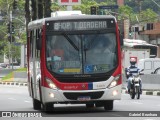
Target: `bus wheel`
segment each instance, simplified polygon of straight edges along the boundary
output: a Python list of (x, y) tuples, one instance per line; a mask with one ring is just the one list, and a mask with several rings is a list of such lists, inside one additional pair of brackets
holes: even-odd
[(45, 103), (43, 106), (44, 111), (47, 112), (52, 112), (54, 109), (54, 104), (52, 103)]
[(104, 109), (107, 110), (113, 110), (113, 100), (107, 100), (109, 101), (105, 101), (104, 104)]
[(33, 98), (33, 108), (36, 110), (41, 110), (41, 102), (40, 101)]
[(88, 108), (93, 108), (94, 107), (94, 103), (87, 103), (86, 106)]

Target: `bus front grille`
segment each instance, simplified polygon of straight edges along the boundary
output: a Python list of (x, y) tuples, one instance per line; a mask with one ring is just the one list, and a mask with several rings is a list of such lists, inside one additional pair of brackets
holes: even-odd
[(97, 99), (101, 98), (104, 93), (104, 91), (100, 91), (96, 92), (74, 92), (76, 93), (71, 92), (67, 92), (63, 93), (66, 98), (72, 100), (76, 100), (80, 97), (90, 97), (92, 99)]

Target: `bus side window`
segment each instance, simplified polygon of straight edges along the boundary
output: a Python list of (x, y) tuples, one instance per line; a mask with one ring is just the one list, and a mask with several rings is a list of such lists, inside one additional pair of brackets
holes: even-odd
[(31, 31), (30, 38), (30, 57), (33, 58), (33, 45), (34, 37), (34, 33), (35, 32)]
[(40, 56), (41, 42), (41, 30), (37, 29), (36, 32), (36, 49), (35, 54), (36, 58), (39, 58)]
[(40, 50), (42, 46), (42, 40), (41, 36), (42, 38), (41, 33), (41, 29), (37, 29), (39, 30), (36, 30), (36, 46), (37, 50)]

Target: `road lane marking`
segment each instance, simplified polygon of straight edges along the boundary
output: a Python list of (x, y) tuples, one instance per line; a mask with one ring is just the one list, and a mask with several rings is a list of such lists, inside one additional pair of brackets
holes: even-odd
[(17, 100), (14, 98), (7, 98), (10, 100)]
[(26, 101), (28, 100), (24, 101), (24, 102), (31, 103), (31, 101)]
[(134, 102), (132, 103), (139, 104), (144, 104), (139, 102)]

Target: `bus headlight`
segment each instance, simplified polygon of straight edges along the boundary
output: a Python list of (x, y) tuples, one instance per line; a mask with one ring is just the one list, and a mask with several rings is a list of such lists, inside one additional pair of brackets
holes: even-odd
[(57, 89), (56, 85), (51, 81), (53, 80), (51, 80), (47, 78), (46, 77), (46, 81), (48, 85), (51, 89)]
[(118, 85), (118, 81), (120, 78), (120, 74), (116, 76), (115, 77), (112, 81), (108, 87), (109, 88), (110, 88), (114, 87)]

